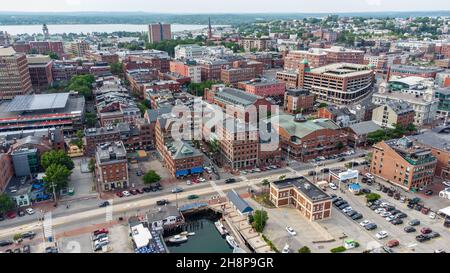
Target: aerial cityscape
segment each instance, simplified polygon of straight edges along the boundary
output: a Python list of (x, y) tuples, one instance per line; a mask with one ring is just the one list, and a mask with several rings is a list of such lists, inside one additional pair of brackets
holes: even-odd
[[(450, 3), (439, 1), (395, 1), (371, 0), (313, 1), (245, 1), (193, 0), (179, 1), (112, 1), (110, 6), (103, 0), (38, 1), (34, 3), (18, 0), (0, 5), (0, 253), (138, 253), (142, 254), (203, 253), (237, 254), (286, 253), (364, 253), (447, 253), (450, 249), (450, 50)], [(213, 267), (206, 261), (197, 267)], [(268, 259), (261, 267), (271, 267)], [(185, 260), (179, 267), (190, 267)]]

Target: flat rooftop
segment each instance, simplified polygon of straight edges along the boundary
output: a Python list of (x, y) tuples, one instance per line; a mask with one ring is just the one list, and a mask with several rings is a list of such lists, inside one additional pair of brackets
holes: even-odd
[(50, 94), (26, 95), (16, 96), (9, 104), (4, 111), (7, 112), (14, 112), (33, 111), (53, 109), (58, 109), (65, 108), (67, 104), (69, 96), (69, 93), (56, 93), (54, 94)]
[(321, 74), (328, 75), (336, 77), (350, 77), (364, 75), (374, 73), (367, 67), (369, 66), (364, 65), (349, 63), (334, 63), (336, 64), (332, 64), (312, 69), (311, 69), (310, 73), (317, 74)]
[(332, 198), (318, 187), (305, 178), (303, 177), (297, 177), (295, 178), (290, 178), (273, 182), (271, 184), (275, 186), (276, 188), (280, 189), (284, 189), (293, 187), (297, 189), (305, 196), (312, 201), (322, 201), (327, 200)]

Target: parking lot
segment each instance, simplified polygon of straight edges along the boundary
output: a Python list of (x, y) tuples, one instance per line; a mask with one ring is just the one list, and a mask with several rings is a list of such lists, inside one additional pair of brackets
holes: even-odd
[[(448, 229), (443, 226), (443, 219), (432, 219), (428, 216), (418, 211), (408, 208), (407, 204), (393, 198), (389, 197), (385, 193), (371, 189), (383, 197), (379, 201), (388, 203), (407, 215), (403, 220), (402, 224), (395, 225), (389, 222), (384, 218), (366, 205), (365, 195), (357, 196), (347, 191), (344, 194), (339, 191), (334, 191), (333, 193), (345, 199), (352, 208), (363, 215), (362, 219), (355, 221), (351, 219), (334, 206), (335, 213), (333, 217), (345, 217), (363, 232), (369, 233), (373, 240), (377, 241), (381, 244), (385, 245), (390, 240), (394, 239), (399, 241), (400, 245), (393, 250), (396, 252), (421, 252), (430, 253), (440, 249), (447, 249), (450, 244), (448, 237)], [(429, 227), (434, 231), (438, 232), (441, 236), (422, 243), (417, 241), (415, 237), (420, 234), (420, 230), (425, 227)], [(416, 232), (406, 233), (404, 229), (412, 219), (419, 219), (420, 225), (416, 226)], [(378, 225), (376, 229), (368, 231), (359, 224), (362, 220), (367, 220)], [(377, 239), (376, 234), (381, 231), (387, 231), (388, 235), (385, 239)], [(340, 213), (340, 216), (335, 215)]]

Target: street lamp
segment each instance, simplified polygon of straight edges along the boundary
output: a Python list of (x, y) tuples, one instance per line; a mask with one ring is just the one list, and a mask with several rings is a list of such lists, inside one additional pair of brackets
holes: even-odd
[(288, 146), (287, 149), (288, 154), (287, 157), (287, 166), (289, 166), (290, 158), (289, 160), (290, 156), (290, 146)]

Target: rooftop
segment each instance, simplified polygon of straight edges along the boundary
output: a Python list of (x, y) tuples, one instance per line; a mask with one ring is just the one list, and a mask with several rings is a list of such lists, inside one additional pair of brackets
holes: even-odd
[(180, 217), (181, 215), (179, 211), (176, 206), (167, 205), (167, 206), (160, 207), (156, 209), (150, 211), (146, 214), (149, 224), (154, 222), (161, 221), (171, 216), (176, 217)]
[(104, 143), (97, 146), (96, 157), (100, 164), (101, 163), (109, 163), (114, 162), (125, 161), (125, 163), (127, 159), (126, 154), (127, 156), (126, 151), (123, 142), (119, 141), (115, 142)]
[(445, 151), (450, 152), (450, 128), (447, 128), (447, 130), (433, 131), (428, 131), (418, 135), (411, 136), (410, 138), (415, 141), (431, 147)]
[(316, 68), (311, 69), (310, 73), (317, 74), (322, 74), (337, 77), (350, 77), (364, 75), (373, 73), (373, 71), (371, 70), (365, 65), (349, 63), (334, 63), (336, 64), (332, 64)]
[(42, 94), (26, 95), (16, 96), (9, 104), (6, 108), (4, 112), (11, 112), (34, 111), (43, 110), (58, 109), (65, 108), (69, 97), (69, 93), (55, 93), (51, 94)]
[[(405, 102), (401, 101), (389, 101), (385, 104), (388, 106), (398, 115), (406, 114), (407, 113), (414, 112), (414, 111), (411, 105)], [(382, 107), (381, 105), (380, 107)]]
[(381, 129), (381, 127), (379, 126), (374, 122), (370, 120), (371, 121), (366, 121), (349, 125), (349, 129), (350, 128), (358, 135), (364, 135)]
[(166, 144), (166, 147), (171, 153), (172, 158), (176, 160), (181, 159), (188, 158), (196, 156), (201, 156), (202, 154), (195, 148), (186, 141), (175, 140)]
[(13, 56), (17, 53), (16, 52), (12, 47), (8, 47), (4, 48), (0, 48), (0, 57), (8, 57)]
[(443, 68), (435, 67), (425, 67), (421, 66), (403, 65), (392, 65), (391, 68), (391, 70), (400, 70), (405, 72), (420, 73), (430, 73), (444, 71), (444, 69)]
[(294, 116), (290, 115), (282, 114), (284, 115), (275, 116), (270, 118), (270, 121), (275, 128), (280, 127), (287, 131), (288, 135), (294, 136), (298, 138), (302, 138), (318, 130), (327, 129), (331, 129), (335, 130), (340, 128), (336, 123), (331, 120), (327, 119), (304, 120), (296, 122)]
[(271, 183), (274, 186), (279, 189), (284, 189), (293, 187), (297, 189), (305, 196), (311, 201), (315, 202), (318, 201), (322, 201), (327, 200), (332, 198), (318, 187), (305, 178), (303, 177), (297, 177), (295, 178), (288, 178), (283, 180), (275, 181)]
[(251, 105), (257, 101), (255, 100), (262, 99), (262, 97), (251, 94), (239, 89), (231, 88), (226, 88), (228, 87), (224, 88), (219, 88), (218, 92), (215, 94), (215, 98), (217, 98), (222, 101), (223, 101), (228, 104), (236, 104), (238, 105), (247, 106)]

